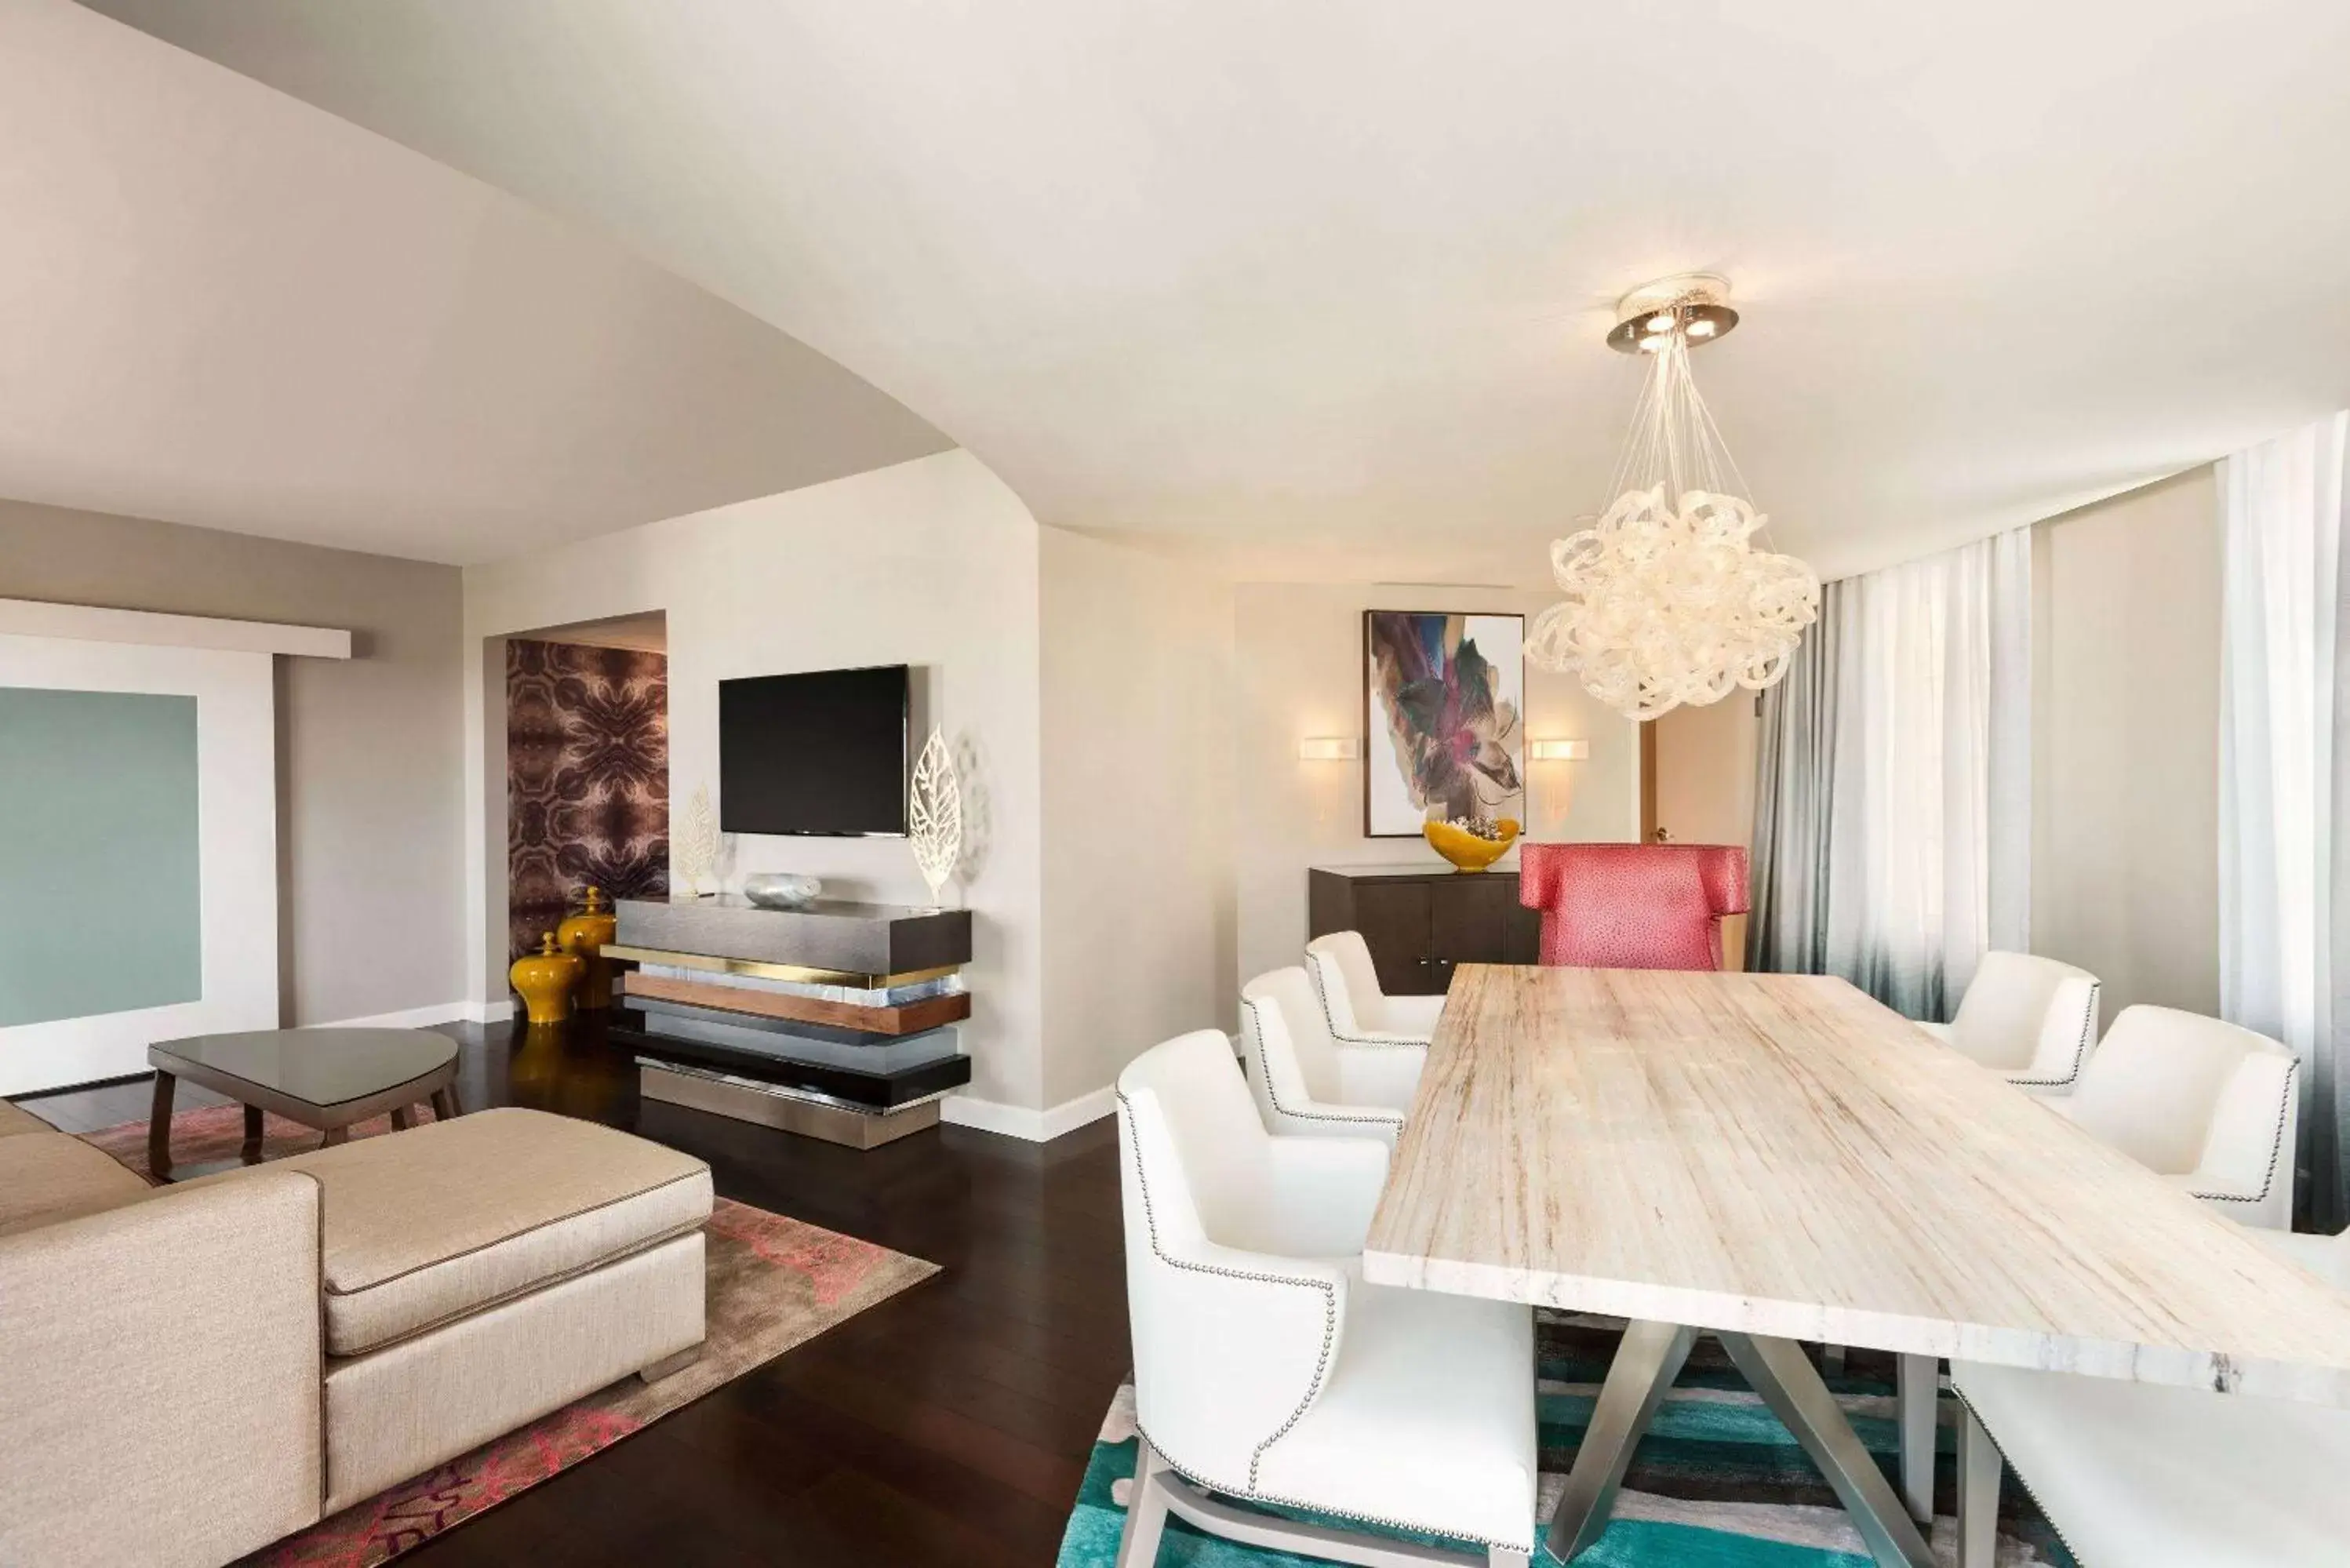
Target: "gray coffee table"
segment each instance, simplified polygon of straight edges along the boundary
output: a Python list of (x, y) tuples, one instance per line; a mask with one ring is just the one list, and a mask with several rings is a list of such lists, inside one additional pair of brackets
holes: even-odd
[(454, 1085), (459, 1044), (450, 1036), (422, 1029), (322, 1028), (213, 1034), (157, 1044), (147, 1054), (156, 1074), (149, 1140), (149, 1167), (155, 1180), (171, 1180), (170, 1130), (177, 1080), (183, 1078), (240, 1102), (244, 1107), (244, 1164), (259, 1161), (265, 1111), (324, 1132), (324, 1147), (347, 1141), (349, 1126), (389, 1111), (395, 1129), (410, 1127), (410, 1106), (428, 1101), (443, 1120), (460, 1114)]

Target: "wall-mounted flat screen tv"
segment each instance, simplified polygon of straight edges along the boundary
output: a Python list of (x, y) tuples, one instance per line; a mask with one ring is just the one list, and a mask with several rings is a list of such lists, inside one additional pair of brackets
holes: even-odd
[(731, 833), (834, 836), (902, 836), (906, 833), (910, 735), (910, 670), (897, 665), (730, 680), (719, 682), (721, 828)]

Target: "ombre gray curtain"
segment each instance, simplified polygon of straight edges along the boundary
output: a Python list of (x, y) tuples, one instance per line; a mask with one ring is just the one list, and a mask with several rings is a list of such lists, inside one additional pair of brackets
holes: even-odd
[(1913, 1019), (1949, 1018), (1986, 950), (2028, 950), (2030, 791), (2030, 531), (2016, 530), (1951, 551), (1827, 585), (1820, 616), (1781, 682), (1766, 691), (1758, 748), (1748, 959), (1754, 970), (1838, 974)]
[(2296, 1228), (2334, 1234), (2350, 1219), (2350, 410), (2230, 455), (2220, 466), (2223, 557), (2220, 862), (2220, 1010), (2223, 1017), (2285, 1043), (2306, 1065), (2295, 1189)]
[(1826, 972), (1830, 835), (1834, 799), (1838, 605), (1845, 585), (1835, 581), (1824, 586), (1821, 618), (1799, 646), (1783, 680), (1763, 691), (1759, 737), (1745, 962), (1750, 971), (1808, 973)]

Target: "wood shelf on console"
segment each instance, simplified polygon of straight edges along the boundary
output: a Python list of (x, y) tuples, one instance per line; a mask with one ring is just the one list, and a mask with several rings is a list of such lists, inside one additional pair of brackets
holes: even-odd
[(623, 990), (629, 995), (760, 1015), (764, 1017), (893, 1035), (919, 1033), (970, 1018), (972, 1008), (969, 993), (954, 992), (896, 1005), (868, 1005), (836, 1002), (753, 988), (633, 972), (624, 976)]

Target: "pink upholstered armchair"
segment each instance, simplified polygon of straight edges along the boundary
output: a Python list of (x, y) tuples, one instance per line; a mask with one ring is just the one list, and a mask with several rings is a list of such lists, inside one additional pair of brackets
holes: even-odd
[(1539, 961), (1544, 965), (1695, 970), (1721, 969), (1721, 919), (1748, 910), (1748, 857), (1745, 848), (1731, 846), (1659, 844), (1526, 844), (1521, 849), (1520, 889), (1522, 904), (1542, 911)]

